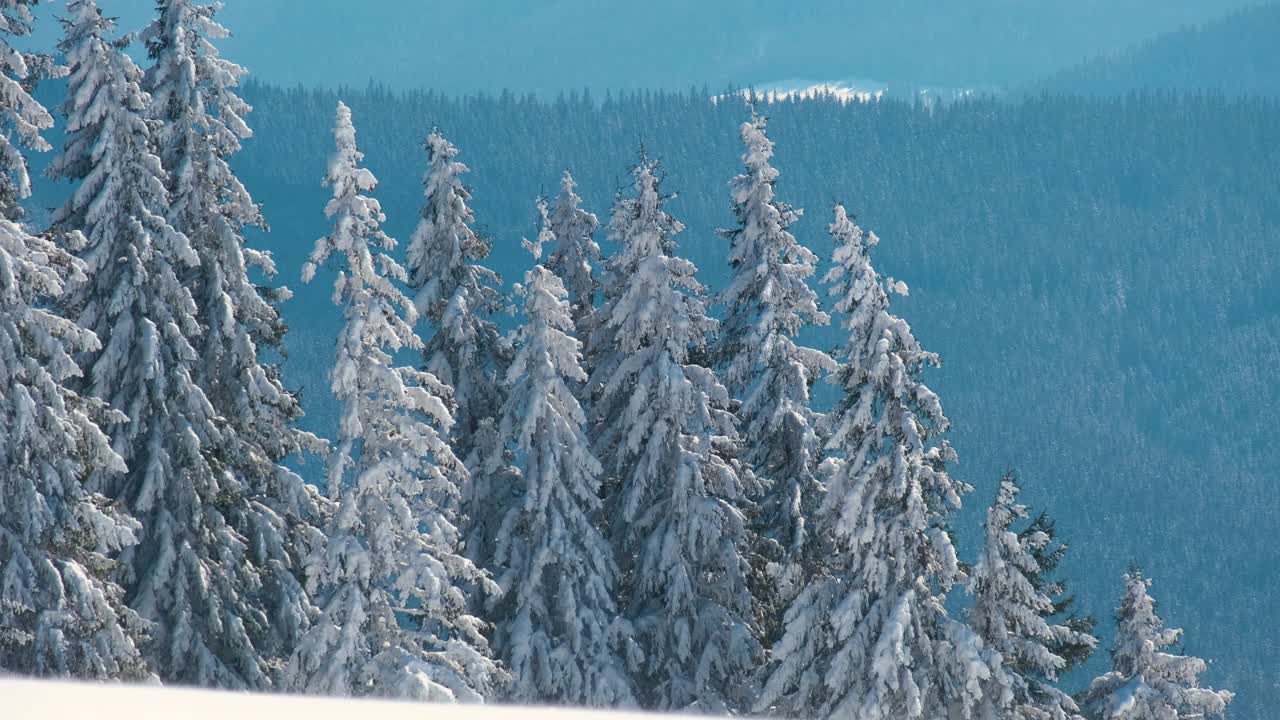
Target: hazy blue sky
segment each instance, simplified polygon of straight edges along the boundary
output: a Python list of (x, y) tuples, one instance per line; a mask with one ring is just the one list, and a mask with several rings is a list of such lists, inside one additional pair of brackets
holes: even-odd
[[(594, 89), (766, 83), (789, 78), (828, 79), (860, 78), (948, 85), (997, 85), (1028, 80), (1100, 53), (1114, 50), (1182, 25), (1212, 19), (1252, 2), (1245, 0), (551, 0), (224, 0), (223, 20), (236, 35), (224, 44), (227, 54), (265, 80), (282, 83), (365, 85), (373, 77), (397, 87), (432, 87), (453, 92), (479, 90), (551, 90), (588, 86)], [(151, 0), (99, 0), (104, 12), (118, 15), (125, 29), (140, 27), (152, 12)], [(51, 39), (55, 24), (45, 23), (41, 39)]]

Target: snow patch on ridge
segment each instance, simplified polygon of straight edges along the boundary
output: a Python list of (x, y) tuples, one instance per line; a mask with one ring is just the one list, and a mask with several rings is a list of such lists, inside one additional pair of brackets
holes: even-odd
[(885, 98), (904, 100), (918, 100), (930, 106), (935, 103), (953, 101), (981, 94), (1000, 94), (997, 88), (955, 87), (945, 87), (922, 85), (891, 85), (886, 82), (857, 78), (841, 80), (792, 79), (762, 83), (733, 93), (718, 95), (712, 98), (714, 103), (732, 96), (745, 97), (754, 92), (758, 101), (766, 104), (817, 98), (831, 98), (843, 103), (873, 103)]
[(771, 83), (757, 89), (757, 93), (763, 95), (767, 103), (795, 99), (811, 99), (817, 97), (829, 97), (845, 103), (855, 102), (868, 103), (880, 100), (889, 90), (888, 85), (883, 83), (851, 81), (821, 82), (792, 81), (781, 83)]
[(818, 97), (830, 97), (844, 103), (860, 102), (867, 103), (878, 101), (888, 91), (888, 86), (884, 83), (861, 81), (815, 81), (798, 79), (765, 83), (732, 93), (713, 96), (714, 103), (732, 96), (746, 97), (753, 92), (758, 100), (768, 104), (796, 99), (812, 99)]

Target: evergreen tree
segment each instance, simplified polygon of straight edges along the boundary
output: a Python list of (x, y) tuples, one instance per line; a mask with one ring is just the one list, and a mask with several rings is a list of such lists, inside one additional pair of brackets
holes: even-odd
[(119, 557), (119, 577), (132, 608), (154, 625), (145, 655), (163, 680), (178, 683), (236, 688), (268, 688), (270, 667), (253, 640), (269, 634), (271, 620), (261, 603), (261, 569), (251, 563), (247, 539), (228, 520), (251, 511), (248, 489), (226, 468), (224, 424), (195, 380), (203, 360), (198, 351), (201, 333), (194, 299), (181, 278), (200, 262), (188, 239), (165, 219), (168, 209), (167, 178), (153, 148), (155, 124), (145, 117), (150, 98), (140, 89), (141, 72), (123, 51), (124, 42), (109, 43), (103, 36), (114, 24), (101, 15), (94, 0), (71, 0), (62, 45), (70, 71), (67, 99), (61, 108), (67, 117), (65, 149), (50, 168), (53, 176), (79, 182), (72, 195), (54, 217), (54, 232), (69, 239), (83, 236), (86, 279), (73, 285), (65, 300), (68, 312), (103, 341), (103, 347), (87, 357), (87, 392), (127, 415), (129, 422), (110, 427), (111, 444), (130, 470), (120, 477), (97, 467), (90, 477), (91, 487), (117, 499), (143, 524), (138, 544), (125, 548)]
[(41, 152), (50, 148), (39, 132), (53, 126), (51, 114), (30, 95), (28, 88), (48, 66), (47, 59), (20, 53), (10, 43), (10, 37), (27, 35), (32, 28), (31, 0), (0, 0), (0, 116), (10, 132), (0, 135), (0, 673), (102, 680), (138, 680), (149, 675), (138, 649), (144, 629), (142, 621), (123, 603), (123, 590), (111, 579), (111, 555), (135, 541), (138, 524), (98, 494), (89, 492), (82, 483), (91, 469), (117, 474), (126, 468), (95, 421), (119, 422), (98, 401), (78, 396), (66, 383), (81, 373), (73, 356), (99, 348), (96, 336), (46, 308), (64, 293), (67, 283), (83, 281), (83, 263), (45, 237), (32, 236), (22, 224), (20, 201), (30, 194), (27, 161), (13, 139)]
[[(838, 204), (830, 230), (836, 245), (835, 266), (826, 277), (849, 335), (837, 380), (846, 393), (832, 415), (828, 448), (839, 455), (824, 464), (828, 491), (815, 517), (815, 534), (824, 541), (824, 563), (787, 610), (783, 635), (773, 648), (774, 663), (755, 709), (808, 717), (851, 717), (863, 720), (964, 717), (991, 711), (1008, 699), (997, 663), (971, 631), (947, 617), (942, 594), (963, 577), (945, 522), (968, 487), (948, 476), (945, 465), (956, 457), (949, 445), (936, 437), (949, 426), (937, 396), (919, 380), (923, 367), (939, 364), (937, 356), (922, 349), (905, 322), (891, 314), (885, 285), (870, 263), (869, 252), (878, 239), (857, 227)], [(888, 290), (906, 293), (906, 285), (889, 279)]]
[(546, 266), (560, 278), (568, 292), (572, 318), (577, 325), (594, 309), (597, 284), (592, 263), (598, 263), (601, 258), (600, 246), (592, 239), (599, 226), (598, 218), (593, 214), (581, 208), (581, 199), (575, 192), (576, 184), (571, 174), (567, 170), (562, 177), (560, 192), (550, 216), (550, 229), (554, 236), (556, 244)]
[(31, 195), (31, 183), (26, 159), (19, 145), (42, 152), (51, 148), (40, 132), (52, 127), (53, 121), (47, 109), (32, 97), (31, 90), (40, 79), (63, 74), (64, 69), (55, 65), (48, 55), (23, 52), (12, 46), (12, 39), (30, 35), (34, 28), (33, 9), (40, 0), (0, 0), (0, 47), (3, 51), (0, 61), (0, 82), (4, 89), (0, 106), (0, 115), (10, 131), (0, 137), (0, 208), (5, 218), (17, 221), (22, 215), (21, 201)]
[(1027, 543), (1026, 547), (1040, 572), (1030, 578), (1035, 587), (1051, 598), (1053, 605), (1052, 617), (1057, 619), (1070, 631), (1048, 642), (1046, 646), (1054, 654), (1066, 661), (1061, 673), (1069, 672), (1082, 665), (1091, 657), (1097, 646), (1097, 640), (1094, 634), (1096, 619), (1091, 615), (1081, 615), (1074, 609), (1075, 597), (1067, 593), (1064, 581), (1051, 578), (1066, 553), (1068, 546), (1057, 541), (1056, 524), (1043, 510), (1019, 533), (1020, 537), (1029, 539), (1035, 537), (1037, 533), (1043, 533), (1047, 539), (1042, 545), (1039, 541)]
[(1234, 696), (1229, 692), (1197, 687), (1198, 676), (1207, 668), (1207, 663), (1198, 657), (1168, 653), (1163, 650), (1181, 643), (1182, 631), (1165, 627), (1148, 592), (1150, 581), (1136, 568), (1125, 575), (1125, 592), (1116, 614), (1117, 630), (1112, 650), (1113, 670), (1093, 681), (1083, 695), (1082, 702), (1087, 716), (1093, 720), (1175, 720), (1182, 718), (1222, 717)]
[(1079, 708), (1069, 696), (1052, 685), (1060, 675), (1085, 658), (1096, 644), (1096, 639), (1074, 622), (1054, 623), (1050, 620), (1064, 608), (1054, 597), (1062, 594), (1062, 584), (1046, 579), (1066, 548), (1054, 542), (1051, 523), (1043, 515), (1016, 531), (1012, 525), (1029, 519), (1027, 508), (1016, 500), (1020, 491), (1016, 475), (1010, 472), (1002, 478), (995, 502), (987, 511), (984, 546), (967, 584), (975, 603), (968, 613), (971, 627), (991, 649), (1001, 654), (1003, 665), (1010, 674), (1014, 692), (1011, 717), (1023, 720), (1080, 720)]
[[(518, 334), (518, 348), (507, 376), (509, 394), (501, 421), (501, 435), (520, 462), (519, 504), (509, 509), (497, 538), (496, 561), (504, 597), (497, 610), (496, 648), (513, 676), (511, 697), (514, 701), (612, 707), (634, 704), (625, 665), (617, 653), (622, 632), (614, 599), (618, 573), (609, 545), (596, 524), (600, 509), (599, 490), (601, 469), (581, 428), (586, 419), (573, 391), (587, 379), (579, 363), (581, 344), (576, 340), (568, 295), (558, 276), (537, 264), (515, 290), (523, 302), (525, 321)], [(538, 242), (528, 245), (538, 258), (543, 240), (551, 240), (545, 203), (538, 203), (544, 227)]]
[(182, 275), (196, 302), (196, 317), (205, 330), (196, 347), (202, 360), (195, 368), (194, 378), (223, 422), (219, 461), (244, 489), (246, 499), (227, 518), (245, 538), (252, 562), (261, 569), (268, 635), (254, 638), (259, 651), (275, 659), (286, 658), (306, 625), (310, 605), (297, 577), (310, 547), (320, 542), (318, 499), (298, 475), (282, 465), (284, 457), (322, 448), (319, 439), (292, 426), (302, 412), (297, 398), (282, 386), (279, 368), (262, 360), (260, 349), (278, 350), (286, 328), (274, 304), (290, 296), (288, 290), (263, 288), (250, 279), (251, 268), (271, 277), (276, 270), (270, 254), (245, 247), (244, 227), (266, 228), (259, 209), (227, 163), (250, 132), (242, 117), (252, 109), (236, 94), (236, 84), (246, 71), (221, 57), (212, 42), (228, 34), (214, 17), (220, 6), (185, 0), (158, 0), (158, 16), (143, 36), (153, 64), (144, 77), (144, 88), (151, 95), (151, 115), (161, 123), (155, 138), (169, 181), (169, 222), (190, 240), (200, 264)]
[(776, 199), (774, 187), (779, 173), (770, 163), (774, 146), (766, 134), (766, 118), (755, 115), (741, 126), (744, 171), (730, 182), (732, 205), (738, 224), (734, 229), (721, 232), (730, 241), (731, 280), (722, 297), (727, 310), (717, 350), (726, 387), (741, 403), (737, 413), (744, 436), (754, 439), (742, 457), (754, 470), (765, 489), (755, 526), (761, 540), (760, 557), (770, 562), (770, 572), (757, 572), (757, 578), (768, 578), (755, 592), (762, 611), (766, 637), (772, 639), (780, 628), (782, 613), (816, 559), (802, 557), (808, 543), (806, 522), (821, 499), (822, 486), (816, 474), (821, 452), (815, 427), (817, 416), (809, 407), (809, 389), (819, 371), (834, 369), (834, 361), (823, 352), (796, 345), (793, 339), (805, 326), (830, 323), (807, 280), (815, 271), (817, 256), (798, 242), (788, 229), (802, 213)]
[(326, 179), (334, 194), (325, 210), (334, 230), (318, 241), (302, 276), (309, 283), (319, 266), (335, 254), (343, 265), (335, 283), (334, 302), (342, 307), (345, 320), (331, 377), (331, 388), (343, 406), (337, 449), (330, 457), (329, 494), (338, 505), (327, 532), (328, 544), (308, 560), (308, 587), (322, 605), (322, 613), (300, 643), (285, 674), (290, 688), (315, 693), (388, 696), (438, 701), (480, 701), (494, 691), (504, 673), (489, 659), (479, 620), (466, 614), (466, 599), (458, 583), (493, 585), (475, 566), (457, 554), (459, 536), (450, 507), (455, 503), (465, 471), (445, 440), (450, 424), (447, 386), (430, 373), (393, 365), (392, 352), (423, 347), (412, 327), (418, 311), (396, 285), (408, 275), (387, 253), (396, 243), (379, 228), (384, 219), (379, 203), (367, 194), (377, 186), (375, 176), (362, 166), (349, 109), (339, 102), (335, 132), (337, 152)]
[(620, 250), (608, 262), (603, 304), (586, 322), (592, 334), (593, 443), (605, 469), (611, 540), (622, 567), (621, 605), (644, 660), (633, 664), (633, 682), (642, 707), (659, 710), (695, 708), (718, 713), (743, 704), (741, 681), (756, 661), (760, 649), (750, 622), (751, 599), (747, 584), (748, 564), (742, 552), (745, 541), (744, 492), (734, 466), (726, 456), (738, 441), (726, 391), (710, 369), (697, 363), (718, 323), (706, 315), (693, 264), (675, 255), (675, 236), (684, 226), (663, 210), (656, 163), (643, 159), (634, 170), (636, 197), (618, 198), (609, 231)]
[(433, 333), (424, 347), (425, 369), (454, 390), (454, 450), (471, 471), (462, 499), (470, 520), (465, 542), (469, 557), (484, 566), (490, 564), (497, 525), (502, 519), (502, 512), (492, 512), (478, 500), (492, 497), (494, 490), (511, 486), (511, 478), (503, 472), (511, 463), (501, 450), (496, 424), (502, 408), (501, 379), (510, 358), (510, 347), (489, 317), (502, 307), (498, 274), (479, 264), (491, 251), (491, 241), (473, 230), (474, 215), (467, 204), (471, 197), (461, 178), (469, 169), (455, 158), (459, 151), (436, 129), (426, 140), (429, 165), (424, 181), (425, 195), (421, 218), (407, 249), (408, 284), (418, 291), (415, 300), (419, 313), (429, 321)]

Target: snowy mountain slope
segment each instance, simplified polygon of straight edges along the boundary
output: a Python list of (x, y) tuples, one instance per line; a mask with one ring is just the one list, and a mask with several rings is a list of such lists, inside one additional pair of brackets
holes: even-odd
[(10, 679), (0, 679), (0, 717), (15, 720), (60, 720), (91, 717), (97, 720), (173, 720), (180, 717), (186, 720), (347, 720), (354, 718), (377, 718), (381, 720), (479, 720), (494, 718), (517, 718), (523, 720), (638, 720), (657, 716), (634, 713), (596, 712), (551, 708), (463, 705), (434, 705), (425, 710), (423, 703), (411, 703), (255, 694), (148, 686), (101, 685)]

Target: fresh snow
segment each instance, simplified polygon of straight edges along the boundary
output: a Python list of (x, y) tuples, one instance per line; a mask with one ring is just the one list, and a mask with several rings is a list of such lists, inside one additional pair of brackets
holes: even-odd
[(370, 700), (359, 700), (245, 693), (165, 687), (92, 684), (11, 679), (0, 679), (0, 697), (4, 697), (4, 716), (25, 720), (64, 720), (68, 718), (91, 717), (109, 720), (126, 717), (130, 720), (227, 720), (351, 720), (355, 718), (376, 718), (380, 720), (487, 720), (498, 718), (517, 720), (643, 720), (657, 716), (644, 714), (543, 707), (452, 705)]

